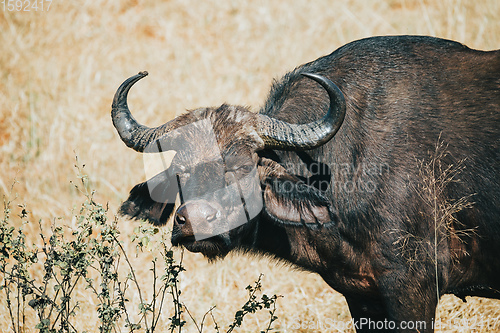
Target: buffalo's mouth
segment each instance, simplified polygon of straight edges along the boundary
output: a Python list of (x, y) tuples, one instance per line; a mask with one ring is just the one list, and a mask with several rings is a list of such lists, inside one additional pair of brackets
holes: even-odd
[(172, 235), (171, 242), (173, 246), (183, 247), (187, 249), (188, 251), (196, 253), (202, 253), (206, 257), (210, 259), (222, 258), (228, 253), (230, 249), (229, 244), (229, 240), (226, 236), (220, 235), (212, 236), (208, 238), (204, 238), (197, 240), (194, 235), (184, 235), (180, 232), (174, 229)]
[(233, 247), (230, 236), (230, 231), (247, 222), (246, 216), (242, 212), (243, 208), (238, 210), (236, 205), (227, 204), (224, 208), (217, 202), (200, 199), (187, 202), (180, 206), (177, 210), (175, 214), (172, 232), (171, 242), (173, 246), (183, 247), (191, 252), (201, 253), (206, 257), (211, 260), (218, 258), (224, 258)]

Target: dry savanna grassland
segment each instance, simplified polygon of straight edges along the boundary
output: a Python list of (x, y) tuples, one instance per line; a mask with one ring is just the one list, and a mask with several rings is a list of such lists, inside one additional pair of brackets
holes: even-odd
[[(59, 225), (70, 229), (75, 228), (80, 204), (86, 200), (81, 189), (75, 187), (82, 173), (88, 175), (88, 187), (95, 191), (94, 200), (109, 207), (108, 215), (112, 218), (133, 185), (145, 180), (142, 156), (126, 147), (117, 136), (110, 119), (110, 106), (115, 90), (124, 79), (142, 70), (151, 74), (134, 87), (128, 101), (138, 121), (152, 126), (161, 124), (190, 109), (227, 103), (251, 106), (256, 111), (263, 102), (273, 79), (301, 64), (318, 58), (353, 40), (375, 35), (412, 34), (430, 35), (457, 40), (473, 48), (488, 50), (500, 48), (500, 2), (496, 0), (374, 0), (208, 1), (177, 0), (153, 1), (132, 0), (126, 1), (45, 1), (45, 9), (8, 7), (8, 0), (0, 2), (0, 196), (12, 203), (11, 222), (16, 228), (21, 226), (19, 214), (25, 213), (23, 228), (28, 243), (40, 244), (40, 223), (43, 229), (49, 231)], [(185, 252), (182, 257), (185, 270), (180, 277), (181, 300), (199, 323), (203, 315), (214, 305), (213, 316), (224, 332), (247, 297), (246, 286), (252, 284), (263, 272), (262, 293), (283, 295), (277, 302), (275, 329), (281, 332), (351, 332), (352, 328), (333, 324), (348, 322), (350, 315), (343, 296), (332, 290), (316, 275), (298, 271), (269, 259), (236, 254), (216, 263), (208, 263), (201, 255)], [(452, 296), (444, 296), (441, 301), (437, 316), (441, 322), (458, 324), (440, 327), (443, 332), (492, 332), (500, 330), (500, 301), (469, 297), (466, 303)], [(143, 287), (144, 298), (150, 298), (151, 270), (155, 245), (139, 251), (128, 241), (139, 223), (119, 217), (120, 236)], [(98, 332), (97, 299), (82, 285), (73, 290), (80, 305), (71, 321), (78, 331)], [(266, 329), (269, 315), (268, 310), (246, 317), (239, 332), (254, 332)], [(6, 306), (6, 297), (4, 291), (0, 295), (0, 332), (13, 331), (12, 321)], [(20, 331), (33, 332), (38, 321), (35, 311), (25, 303)], [(172, 303), (165, 302), (164, 314), (159, 321), (159, 331), (167, 331)], [(196, 327), (184, 313), (187, 322), (182, 331), (197, 332)], [(208, 316), (204, 331), (213, 332), (213, 318)], [(115, 331), (128, 332), (122, 321)], [(133, 293), (129, 302), (138, 301)]]

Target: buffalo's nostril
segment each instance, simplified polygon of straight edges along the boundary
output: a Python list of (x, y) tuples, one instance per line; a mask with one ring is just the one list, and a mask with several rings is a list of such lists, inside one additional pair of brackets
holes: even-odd
[(217, 218), (217, 213), (213, 213), (215, 214), (212, 214), (208, 216), (207, 215), (206, 221), (210, 223), (216, 220)]
[(216, 209), (210, 205), (203, 205), (205, 206), (201, 207), (200, 212), (205, 218), (207, 222), (211, 223), (214, 222), (219, 219), (221, 214), (219, 210)]
[(186, 223), (186, 217), (181, 214), (177, 213), (175, 217), (175, 220), (177, 224), (182, 225)]

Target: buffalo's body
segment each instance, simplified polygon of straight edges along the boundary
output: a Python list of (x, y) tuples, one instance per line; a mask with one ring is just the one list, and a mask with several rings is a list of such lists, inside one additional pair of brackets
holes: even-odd
[[(300, 74), (315, 73), (332, 81), (341, 91), (346, 100), (337, 99), (336, 103), (345, 103), (345, 118), (333, 139), (310, 147), (285, 147), (260, 140), (253, 129), (260, 125), (245, 108), (226, 106), (196, 110), (154, 130), (157, 135), (142, 135), (141, 140), (155, 140), (172, 128), (204, 118), (211, 120), (224, 160), (257, 167), (263, 204), (262, 211), (247, 223), (224, 234), (195, 242), (190, 226), (197, 219), (211, 220), (214, 206), (209, 200), (182, 203), (174, 219), (173, 242), (212, 258), (221, 257), (233, 249), (269, 254), (321, 275), (328, 284), (345, 296), (358, 331), (383, 330), (405, 331), (403, 322), (420, 321), (409, 329), (431, 331), (439, 294), (452, 293), (462, 298), (468, 295), (499, 298), (500, 294), (500, 85), (500, 51), (485, 52), (472, 50), (456, 42), (427, 37), (397, 36), (369, 38), (351, 43), (322, 58), (299, 67), (274, 84), (260, 114), (291, 124), (309, 123), (322, 117), (333, 100), (316, 83)], [(155, 202), (143, 183), (136, 186), (122, 208), (123, 213), (162, 224), (173, 210), (172, 201)], [(201, 214), (188, 218), (182, 210), (190, 204)], [(156, 182), (167, 187), (175, 183), (166, 173)], [(203, 149), (192, 147), (194, 161), (203, 155)], [(177, 165), (183, 161), (180, 157), (171, 164)], [(235, 180), (242, 177), (235, 171)]]

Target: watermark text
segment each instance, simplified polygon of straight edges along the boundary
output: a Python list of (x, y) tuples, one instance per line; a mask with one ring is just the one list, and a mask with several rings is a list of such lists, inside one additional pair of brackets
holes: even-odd
[(52, 0), (0, 0), (0, 7), (3, 11), (14, 12), (38, 12), (49, 11), (52, 4)]

